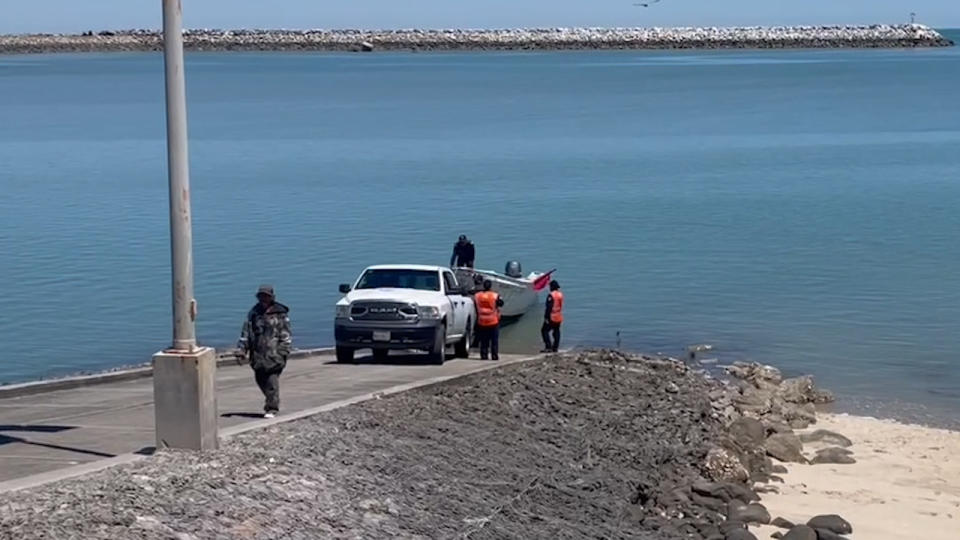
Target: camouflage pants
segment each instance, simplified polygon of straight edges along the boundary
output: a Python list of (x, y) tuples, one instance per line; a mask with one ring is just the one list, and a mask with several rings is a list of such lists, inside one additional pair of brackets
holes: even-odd
[(283, 370), (283, 366), (279, 366), (269, 369), (254, 369), (255, 379), (257, 384), (265, 397), (264, 411), (268, 413), (275, 413), (280, 411), (280, 390), (279, 377)]

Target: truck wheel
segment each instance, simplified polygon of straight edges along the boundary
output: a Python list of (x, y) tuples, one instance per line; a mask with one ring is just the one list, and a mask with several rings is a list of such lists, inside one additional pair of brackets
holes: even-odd
[(446, 325), (444, 324), (438, 328), (435, 338), (433, 349), (430, 351), (429, 358), (430, 363), (437, 365), (443, 365), (446, 359)]
[(354, 349), (346, 347), (340, 346), (336, 346), (336, 359), (338, 363), (349, 363), (353, 362), (354, 356)]
[(464, 336), (461, 339), (455, 346), (455, 357), (460, 358), (469, 358), (470, 349), (472, 344), (472, 339), (471, 331), (472, 325), (470, 321), (468, 320)]

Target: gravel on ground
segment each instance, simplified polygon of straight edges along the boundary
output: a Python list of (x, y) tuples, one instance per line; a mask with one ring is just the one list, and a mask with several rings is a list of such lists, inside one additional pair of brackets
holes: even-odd
[(218, 451), (206, 453), (163, 452), (147, 460), (24, 492), (0, 495), (0, 538), (168, 539), (249, 538), (639, 538), (644, 539), (721, 538), (722, 510), (697, 504), (689, 495), (691, 485), (706, 483), (705, 457), (726, 432), (726, 419), (712, 399), (725, 385), (672, 359), (633, 356), (611, 351), (590, 351), (508, 366), (227, 439)]

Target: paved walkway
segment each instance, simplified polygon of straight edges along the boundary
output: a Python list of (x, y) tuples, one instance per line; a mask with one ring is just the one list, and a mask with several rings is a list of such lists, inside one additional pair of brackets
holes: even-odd
[[(152, 378), (147, 377), (135, 380), (101, 384), (28, 396), (0, 399), (0, 482), (58, 470), (137, 451), (151, 452), (155, 443)], [(453, 359), (442, 366), (425, 365), (418, 356), (391, 357), (388, 362), (376, 364), (369, 358), (360, 358), (356, 364), (336, 364), (330, 354), (291, 360), (281, 379), (282, 414), (292, 414), (348, 398), (437, 377), (461, 375), (492, 367), (492, 361)], [(218, 367), (217, 379), (220, 428), (239, 428), (246, 423), (261, 422), (262, 396), (254, 382), (249, 366)], [(501, 362), (519, 359), (523, 356), (503, 355)]]

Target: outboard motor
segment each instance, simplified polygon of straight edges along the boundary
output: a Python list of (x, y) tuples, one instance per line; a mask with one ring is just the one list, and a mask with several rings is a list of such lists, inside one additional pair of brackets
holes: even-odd
[(516, 278), (522, 278), (522, 273), (521, 264), (517, 261), (509, 261), (506, 265), (504, 274), (509, 277)]

